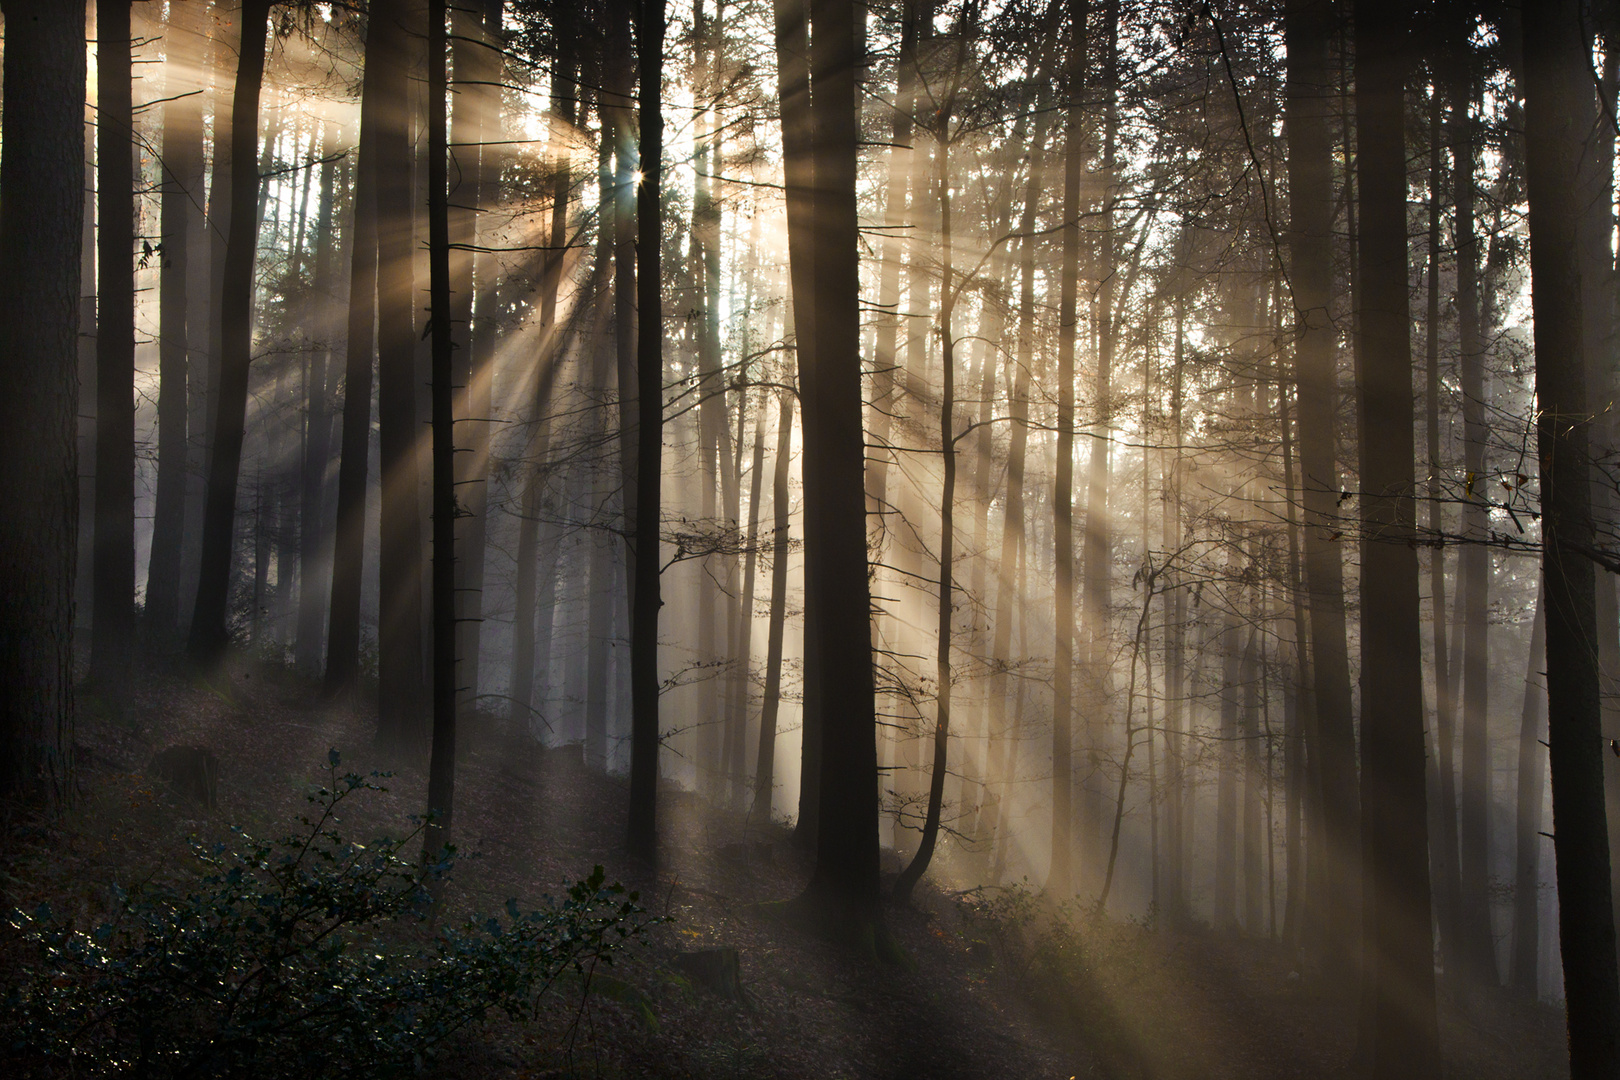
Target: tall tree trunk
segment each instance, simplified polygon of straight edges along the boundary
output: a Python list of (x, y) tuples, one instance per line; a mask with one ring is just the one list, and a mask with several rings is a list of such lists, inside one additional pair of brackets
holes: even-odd
[(635, 557), (631, 628), (631, 754), (628, 846), (635, 855), (650, 862), (657, 858), (656, 798), (659, 767), (658, 624), (660, 589), (661, 464), (663, 420), (663, 358), (661, 254), (662, 234), (661, 200), (663, 133), (661, 82), (666, 17), (664, 0), (640, 0), (636, 26), (640, 84), (640, 179), (637, 202), (637, 379), (638, 405)]
[(1062, 253), (1057, 371), (1056, 456), (1053, 503), (1055, 575), (1052, 766), (1051, 862), (1045, 889), (1059, 899), (1067, 897), (1074, 889), (1071, 868), (1072, 828), (1071, 761), (1073, 704), (1072, 699), (1074, 636), (1073, 528), (1072, 524), (1075, 350), (1078, 297), (1080, 185), (1082, 167), (1084, 110), (1081, 102), (1085, 68), (1087, 0), (1072, 0), (1068, 67), (1065, 86), (1067, 123), (1062, 221)]
[(1593, 543), (1591, 475), (1587, 425), (1579, 420), (1589, 415), (1583, 338), (1578, 236), (1579, 164), (1595, 122), (1588, 47), (1578, 0), (1557, 0), (1542, 6), (1523, 25), (1526, 173), (1530, 231), (1542, 520), (1549, 736), (1560, 933), (1572, 1078), (1609, 1077), (1620, 1071), (1620, 978), (1617, 973), (1601, 746), (1601, 699), (1597, 656), (1594, 566), (1584, 553)]
[(1432, 955), (1418, 571), (1416, 549), (1414, 460), (1403, 100), (1408, 51), (1406, 15), (1401, 5), (1364, 2), (1355, 10), (1357, 161), (1360, 195), (1361, 337), (1358, 358), (1364, 432), (1378, 435), (1361, 439), (1362, 769), (1361, 785), (1364, 850), (1364, 974), (1373, 984), (1369, 1060), (1375, 1075), (1438, 1076), (1440, 1069)]
[(454, 457), (454, 379), (448, 191), (448, 153), (446, 0), (429, 0), (427, 38), (428, 184), (430, 333), (432, 356), (432, 728), (428, 791), (428, 823), (424, 835), (424, 862), (431, 862), (452, 836), (455, 779), (457, 663), (456, 624), (455, 524), (457, 515)]
[(379, 7), (368, 26), (353, 193), (343, 401), (331, 587), (326, 648), (325, 689), (329, 695), (354, 693), (359, 675), (360, 620), (372, 393), (376, 330), (379, 238), (377, 154), (384, 93), (391, 92), (383, 51), (389, 40), (380, 23), (391, 16)]
[(1220, 639), (1223, 687), (1220, 693), (1220, 723), (1217, 750), (1216, 811), (1212, 924), (1217, 931), (1236, 930), (1238, 818), (1236, 766), (1239, 734), (1238, 695), (1243, 680), (1237, 639), (1239, 628), (1235, 613), (1229, 612), (1225, 617)]
[[(1103, 13), (1102, 84), (1104, 120), (1100, 232), (1095, 236), (1098, 286), (1095, 296), (1097, 349), (1092, 402), (1094, 413), (1087, 464), (1087, 496), (1083, 540), (1083, 611), (1086, 658), (1086, 746), (1088, 757), (1103, 755), (1110, 690), (1110, 642), (1108, 622), (1112, 536), (1109, 508), (1110, 456), (1112, 417), (1112, 370), (1116, 341), (1114, 305), (1118, 287), (1114, 203), (1118, 195), (1115, 178), (1118, 126), (1118, 0), (1106, 0)], [(1083, 786), (1080, 845), (1083, 877), (1095, 882), (1105, 810), (1104, 791), (1087, 781)]]
[(417, 757), (427, 748), (425, 700), (429, 689), (424, 663), (419, 441), (422, 435), (417, 396), (414, 201), (410, 76), (416, 27), (405, 24), (421, 11), (407, 2), (376, 13), (371, 26), (377, 54), (369, 73), (378, 81), (377, 207), (378, 213), (378, 418), (381, 489), (379, 572), (379, 740), (393, 750)]
[[(554, 569), (558, 536), (554, 509), (544, 495), (550, 479), (551, 403), (563, 346), (563, 332), (556, 319), (556, 304), (565, 261), (572, 173), (567, 154), (557, 154), (551, 162), (551, 212), (540, 285), (540, 344), (533, 397), (532, 434), (528, 444), (517, 546), (510, 714), (510, 721), (527, 731), (532, 714), (537, 660), (545, 671), (550, 661), (550, 605), (539, 605), (536, 575), (541, 557)], [(577, 61), (572, 11), (565, 5), (556, 8), (558, 53), (553, 69), (551, 119), (572, 126), (576, 121)], [(611, 232), (621, 226), (613, 216), (613, 201), (604, 200), (605, 219), (593, 285), (603, 280), (602, 262), (611, 249)], [(603, 616), (596, 612), (601, 589), (594, 558), (592, 568), (593, 627), (599, 626)], [(599, 767), (604, 746), (593, 745), (588, 722), (586, 754)], [(493, 328), (475, 327), (475, 347), (484, 347)], [(536, 617), (545, 618), (546, 648), (538, 648)], [(538, 587), (554, 589), (549, 573)], [(590, 542), (601, 547), (607, 539), (593, 534)], [(542, 528), (547, 540), (543, 548), (537, 546)], [(599, 601), (605, 610), (610, 596), (602, 596)], [(474, 373), (475, 381), (487, 377)]]
[(768, 618), (766, 672), (758, 742), (751, 818), (760, 823), (769, 823), (773, 804), (775, 745), (780, 698), (790, 531), (789, 481), (794, 392), (784, 387), (780, 396), (772, 492), (774, 517), (772, 563), (772, 591)]
[(190, 40), (197, 31), (193, 6), (176, 4), (170, 9), (165, 44), (165, 95), (171, 99), (163, 107), (160, 227), (160, 357), (158, 423), (158, 471), (150, 558), (147, 576), (145, 620), (152, 644), (165, 651), (179, 645), (181, 590), (181, 552), (184, 538), (188, 432), (188, 371), (191, 349), (188, 334), (189, 253), (194, 203), (202, 205), (204, 176), (202, 96), (196, 90), (195, 67), (201, 60)]
[(134, 237), (135, 233), (131, 0), (97, 0), (97, 157), (98, 227), (95, 518), (90, 676), (108, 703), (120, 713), (128, 701), (134, 646), (135, 537), (134, 532), (134, 347)]
[(220, 663), (230, 642), (226, 623), (238, 482), (242, 454), (252, 342), (253, 269), (257, 242), (257, 135), (259, 98), (263, 80), (269, 0), (245, 0), (239, 16), (242, 32), (229, 130), (231, 170), (229, 186), (229, 228), (221, 274), (219, 373), (204, 524), (198, 592), (187, 649), (194, 662), (205, 667)]
[[(462, 552), (458, 557), (466, 602), (462, 641), (457, 649), (468, 672), (481, 674), (491, 439), (494, 371), (500, 327), (497, 315), (501, 257), (495, 251), (480, 250), (473, 257), (470, 285), (472, 292), (468, 405), (470, 420), (457, 431), (470, 448)], [(484, 0), (482, 30), (473, 76), (480, 84), (471, 91), (481, 96), (478, 163), (474, 189), (477, 206), (482, 209), (500, 206), (505, 153), (501, 103), (504, 0)], [(569, 85), (566, 73), (554, 73), (553, 78), (577, 94), (577, 87)], [(481, 234), (477, 219), (472, 224), (474, 242)]]
[(1299, 446), (1305, 519), (1304, 553), (1318, 737), (1311, 749), (1320, 778), (1323, 815), (1318, 857), (1310, 859), (1306, 894), (1320, 901), (1320, 939), (1310, 944), (1322, 957), (1325, 985), (1351, 986), (1358, 947), (1359, 804), (1356, 777), (1342, 566), (1336, 504), (1340, 488), (1335, 446), (1337, 392), (1334, 356), (1336, 333), (1329, 308), (1333, 278), (1333, 80), (1327, 64), (1333, 9), (1325, 0), (1290, 0), (1286, 8), (1288, 173), (1291, 214), (1289, 241), (1295, 310), (1295, 362), (1299, 399)]
[(7, 506), (7, 524), (0, 532), (0, 591), (8, 598), (0, 613), (0, 795), (64, 802), (71, 798), (74, 715), (72, 638), (79, 498), (77, 440), (82, 225), (86, 200), (84, 104), (86, 93), (85, 4), (43, 0), (3, 0), (7, 61), (4, 66), (5, 124), (0, 130), (0, 364), (7, 392), (0, 399), (0, 505)]
[[(1488, 900), (1490, 771), (1487, 720), (1488, 695), (1488, 613), (1491, 554), (1483, 542), (1489, 533), (1488, 507), (1483, 498), (1469, 498), (1463, 506), (1463, 533), (1474, 542), (1463, 545), (1459, 561), (1459, 593), (1463, 607), (1462, 705), (1458, 845), (1460, 896), (1459, 956), (1471, 984), (1495, 986), (1498, 982)], [(1476, 142), (1469, 107), (1474, 97), (1471, 65), (1461, 62), (1452, 81), (1453, 115), (1452, 131), (1457, 249), (1457, 289), (1465, 474), (1483, 481), (1488, 434), (1485, 417), (1488, 393), (1479, 321), (1478, 246), (1474, 219)], [(1469, 14), (1458, 21), (1451, 47), (1466, 55), (1474, 18)]]
[(339, 131), (336, 123), (326, 121), (321, 149), (322, 169), (316, 242), (318, 249), (311, 295), (317, 332), (316, 352), (306, 367), (305, 391), (306, 405), (304, 452), (301, 472), (298, 552), (299, 558), (295, 666), (304, 674), (315, 677), (320, 671), (322, 621), (327, 609), (329, 582), (322, 557), (329, 544), (327, 513), (331, 426), (329, 384), (338, 321), (332, 267), (337, 256), (334, 223), (339, 166), (335, 160)]
[(1541, 749), (1546, 727), (1546, 690), (1543, 680), (1546, 661), (1543, 597), (1538, 594), (1533, 622), (1520, 727), (1516, 797), (1516, 840), (1510, 986), (1533, 1000), (1538, 993), (1541, 828), (1546, 762)]
[[(1437, 811), (1429, 816), (1440, 828), (1431, 846), (1431, 858), (1436, 875), (1437, 911), (1444, 966), (1448, 982), (1457, 987), (1465, 964), (1460, 936), (1463, 922), (1459, 869), (1454, 758), (1454, 721), (1447, 630), (1445, 548), (1437, 543), (1429, 551), (1429, 576), (1435, 676)], [(1426, 423), (1428, 470), (1428, 530), (1436, 540), (1445, 533), (1439, 485), (1442, 467), (1439, 428), (1440, 377), (1439, 370), (1442, 141), (1440, 96), (1437, 90), (1431, 97), (1427, 306), (1426, 311)], [(1472, 250), (1472, 240), (1460, 250)]]
[(821, 688), (821, 752), (815, 870), (800, 900), (839, 932), (864, 941), (880, 931), (876, 722), (865, 519), (856, 188), (857, 139), (855, 80), (859, 62), (853, 0), (811, 0), (810, 79), (815, 191), (813, 260), (816, 285), (813, 322), (799, 321), (815, 337), (808, 365), (801, 355), (805, 482), (806, 586), (815, 603), (812, 632), (823, 670), (840, 674)]
[(894, 886), (895, 897), (905, 903), (928, 867), (937, 843), (946, 777), (952, 701), (952, 672), (950, 660), (953, 606), (954, 512), (957, 463), (956, 436), (954, 431), (955, 389), (955, 344), (952, 325), (956, 296), (953, 271), (949, 161), (951, 100), (948, 94), (936, 117), (936, 160), (942, 270), (940, 325), (942, 344), (942, 377), (940, 385), (940, 447), (943, 464), (941, 498), (935, 671), (936, 713), (930, 781), (923, 830), (918, 849)]

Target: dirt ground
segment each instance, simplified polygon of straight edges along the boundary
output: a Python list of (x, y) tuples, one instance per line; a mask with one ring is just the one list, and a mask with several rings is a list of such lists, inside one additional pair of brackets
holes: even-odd
[[(462, 734), (454, 831), (462, 856), (452, 902), (490, 911), (512, 896), (529, 903), (602, 865), (662, 921), (585, 994), (575, 981), (558, 984), (533, 1023), (492, 1022), (436, 1066), (441, 1075), (515, 1079), (532, 1077), (777, 1078), (971, 1080), (1098, 1077), (1215, 1078), (1355, 1077), (1353, 1012), (1341, 998), (1291, 978), (1291, 960), (1272, 943), (1131, 924), (1078, 929), (1070, 938), (1072, 982), (1055, 980), (1040, 938), (964, 918), (960, 898), (924, 882), (910, 905), (886, 905), (885, 924), (906, 958), (899, 964), (823, 940), (786, 919), (778, 902), (795, 896), (809, 876), (810, 861), (781, 827), (750, 829), (744, 819), (673, 788), (661, 793), (661, 858), (656, 870), (632, 861), (623, 850), (626, 792), (622, 780), (587, 771), (574, 750), (539, 751), (476, 723)], [(115, 881), (127, 882), (177, 858), (187, 834), (236, 825), (274, 835), (295, 820), (332, 747), (342, 751), (345, 769), (394, 769), (389, 788), (347, 822), (352, 836), (398, 827), (425, 803), (425, 771), (413, 763), (384, 760), (372, 750), (373, 720), (320, 702), (311, 687), (280, 670), (242, 662), (211, 683), (154, 673), (144, 677), (128, 719), (117, 720), (86, 697), (78, 727), (83, 779), (79, 808), (57, 823), (9, 816), (0, 868), (0, 900), (23, 908), (43, 897), (92, 917)], [(1527, 1080), (1568, 1076), (1561, 1010), (1477, 993), (1466, 1011), (1447, 999), (1441, 1010), (1446, 1076)], [(220, 761), (218, 808), (208, 812), (143, 775), (155, 752), (173, 745), (207, 745)], [(738, 951), (741, 1000), (702, 990), (683, 955), (721, 946)]]

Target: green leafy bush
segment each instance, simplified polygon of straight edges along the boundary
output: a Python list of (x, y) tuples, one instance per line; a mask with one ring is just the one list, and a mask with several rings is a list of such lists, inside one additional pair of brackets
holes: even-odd
[(386, 775), (338, 774), (340, 758), (332, 751), (328, 782), (308, 797), (318, 812), (301, 816), (302, 830), (276, 841), (259, 840), (233, 827), (231, 843), (190, 842), (197, 868), (178, 884), (150, 883), (117, 892), (114, 915), (85, 931), (42, 906), (32, 914), (10, 913), (27, 957), (4, 1000), (0, 1024), (12, 1069), (52, 1073), (68, 1068), (76, 1075), (319, 1077), (376, 1075), (419, 1065), (452, 1034), (498, 1009), (515, 1018), (531, 1015), (539, 995), (565, 970), (587, 974), (647, 925), (635, 894), (605, 882), (601, 867), (537, 910), (524, 911), (510, 899), (503, 917), (475, 917), (455, 926), (431, 926), (432, 885), (451, 868), (453, 848), (427, 866), (407, 855), (421, 842), (422, 820), (404, 837), (359, 844), (338, 832), (338, 809)]

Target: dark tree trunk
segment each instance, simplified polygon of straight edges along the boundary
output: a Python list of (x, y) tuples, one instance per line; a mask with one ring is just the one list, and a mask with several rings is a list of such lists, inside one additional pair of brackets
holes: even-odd
[(379, 572), (379, 739), (385, 746), (418, 756), (427, 749), (427, 674), (424, 663), (419, 440), (422, 436), (418, 400), (414, 217), (410, 102), (410, 72), (415, 28), (401, 21), (419, 14), (409, 3), (375, 13), (371, 27), (377, 52), (370, 73), (378, 82), (377, 206), (378, 212), (378, 415), (381, 492)]
[(171, 98), (163, 108), (160, 231), (160, 385), (158, 415), (158, 473), (144, 616), (151, 644), (165, 651), (179, 645), (181, 557), (184, 533), (188, 434), (188, 369), (191, 349), (188, 334), (189, 253), (194, 205), (202, 205), (204, 194), (202, 95), (195, 92), (193, 69), (200, 59), (189, 40), (196, 30), (192, 6), (176, 4), (170, 11), (165, 46), (165, 95)]
[[(540, 289), (540, 346), (533, 403), (533, 434), (528, 445), (518, 538), (510, 713), (511, 721), (527, 730), (534, 709), (535, 667), (549, 665), (551, 604), (541, 605), (537, 595), (538, 543), (543, 524), (546, 537), (544, 556), (553, 572), (538, 587), (553, 590), (558, 529), (553, 523), (554, 513), (544, 496), (550, 476), (551, 400), (563, 347), (563, 332), (556, 319), (556, 302), (566, 252), (571, 171), (568, 156), (560, 153), (552, 163), (551, 212)], [(554, 66), (551, 108), (553, 116), (570, 125), (575, 124), (576, 60), (571, 12), (565, 5), (556, 9), (559, 54)], [(601, 748), (592, 744), (588, 727), (586, 753), (592, 764), (600, 765)], [(601, 259), (612, 248), (610, 242), (599, 245), (595, 284), (602, 279)], [(545, 619), (545, 649), (538, 648), (536, 618)], [(612, 204), (608, 201), (604, 237), (616, 224), (611, 217)], [(593, 576), (593, 615), (599, 589)], [(493, 329), (480, 326), (475, 333), (487, 336)], [(606, 542), (594, 534), (589, 541), (595, 546)], [(489, 377), (474, 373), (475, 380)]]
[(448, 138), (445, 0), (430, 0), (428, 7), (427, 50), (428, 131), (429, 315), (432, 361), (432, 729), (428, 792), (428, 826), (424, 834), (424, 860), (429, 862), (451, 841), (455, 784), (457, 663), (456, 652), (456, 622), (455, 525), (457, 513), (455, 482), (453, 338), (448, 193)]
[[(1454, 767), (1454, 723), (1447, 628), (1445, 549), (1438, 544), (1430, 549), (1429, 568), (1436, 695), (1435, 699), (1437, 756), (1435, 793), (1437, 805), (1429, 820), (1439, 828), (1431, 846), (1431, 859), (1436, 877), (1437, 915), (1445, 970), (1449, 984), (1460, 988), (1458, 978), (1465, 967), (1461, 945), (1462, 909), (1458, 869), (1456, 796)], [(1440, 96), (1437, 91), (1431, 98), (1427, 306), (1426, 313), (1426, 426), (1428, 466), (1428, 530), (1436, 539), (1444, 533), (1440, 486), (1441, 469), (1439, 422), (1440, 377), (1439, 369), (1442, 142)]]
[(1547, 718), (1544, 673), (1546, 664), (1545, 641), (1545, 618), (1542, 597), (1538, 595), (1533, 623), (1519, 736), (1516, 799), (1516, 841), (1510, 982), (1511, 988), (1533, 1000), (1538, 994), (1541, 827), (1546, 764), (1542, 748)]
[(1068, 98), (1064, 182), (1058, 355), (1057, 359), (1056, 464), (1053, 499), (1055, 570), (1054, 619), (1055, 631), (1053, 680), (1051, 861), (1045, 889), (1060, 900), (1070, 895), (1074, 887), (1071, 868), (1072, 828), (1071, 760), (1073, 707), (1072, 696), (1074, 643), (1073, 446), (1075, 420), (1074, 367), (1078, 312), (1079, 224), (1084, 112), (1081, 101), (1084, 81), (1088, 0), (1072, 0), (1068, 67), (1064, 90)]
[(195, 663), (207, 667), (220, 663), (231, 639), (226, 625), (237, 492), (245, 424), (252, 335), (253, 270), (257, 240), (257, 201), (259, 182), (257, 168), (258, 108), (264, 68), (269, 0), (245, 0), (239, 17), (242, 33), (229, 130), (231, 170), (229, 188), (230, 224), (221, 274), (219, 373), (200, 566), (198, 591), (187, 650)]
[(1358, 949), (1359, 812), (1349, 674), (1342, 563), (1336, 505), (1340, 485), (1335, 446), (1337, 388), (1334, 361), (1336, 332), (1329, 307), (1333, 280), (1332, 246), (1334, 209), (1332, 121), (1334, 84), (1327, 65), (1333, 8), (1324, 0), (1290, 0), (1286, 8), (1288, 169), (1291, 215), (1289, 241), (1295, 310), (1295, 362), (1299, 399), (1299, 444), (1305, 524), (1304, 553), (1318, 738), (1310, 749), (1321, 784), (1322, 836), (1310, 864), (1306, 890), (1320, 913), (1320, 938), (1310, 946), (1321, 953), (1326, 986), (1350, 986)]
[(772, 592), (768, 619), (766, 673), (760, 724), (751, 815), (756, 822), (770, 822), (774, 790), (775, 742), (780, 699), (790, 531), (789, 479), (793, 414), (793, 392), (783, 388), (779, 410), (772, 493), (774, 518), (772, 562)]
[(862, 421), (858, 253), (856, 198), (857, 130), (855, 88), (858, 53), (853, 0), (811, 0), (810, 70), (815, 192), (812, 254), (816, 284), (813, 323), (800, 317), (800, 327), (815, 337), (808, 366), (801, 355), (805, 482), (806, 584), (814, 605), (814, 643), (822, 670), (840, 673), (821, 689), (819, 790), (815, 869), (800, 902), (832, 931), (855, 940), (870, 940), (880, 927), (876, 724), (865, 521), (864, 438)]
[(957, 462), (956, 439), (954, 430), (955, 390), (955, 344), (952, 325), (956, 293), (953, 281), (949, 155), (950, 96), (935, 117), (937, 155), (936, 159), (942, 269), (940, 325), (943, 352), (940, 397), (940, 444), (943, 466), (941, 497), (935, 672), (936, 690), (936, 716), (929, 790), (922, 835), (917, 851), (894, 885), (896, 899), (906, 902), (931, 861), (939, 833), (947, 766), (952, 696), (951, 650), (953, 603), (954, 513)]
[[(816, 344), (816, 301), (819, 284), (815, 263), (816, 166), (808, 47), (807, 0), (773, 0), (774, 37), (781, 107), (786, 212), (788, 231), (791, 324), (802, 405), (806, 403), (805, 373), (814, 368)], [(802, 846), (814, 847), (818, 831), (823, 712), (820, 679), (823, 662), (816, 630), (818, 602), (807, 577), (805, 593), (803, 681), (804, 688), (800, 788), (795, 840)]]
[(650, 862), (656, 860), (658, 840), (656, 814), (659, 742), (658, 616), (660, 606), (660, 559), (663, 360), (661, 252), (662, 236), (661, 187), (663, 128), (661, 88), (666, 17), (664, 0), (640, 0), (636, 26), (640, 84), (640, 181), (637, 200), (637, 374), (638, 408), (635, 552), (631, 628), (631, 762), (628, 846), (635, 855)]
[(1523, 25), (1526, 173), (1530, 230), (1542, 519), (1549, 737), (1560, 928), (1572, 1078), (1579, 1080), (1620, 1074), (1620, 1026), (1620, 978), (1617, 973), (1604, 790), (1598, 657), (1590, 644), (1596, 637), (1594, 564), (1582, 553), (1593, 545), (1592, 480), (1586, 424), (1569, 420), (1589, 415), (1583, 341), (1578, 236), (1578, 180), (1585, 141), (1595, 125), (1588, 45), (1577, 0), (1558, 0), (1543, 5)]
[(388, 68), (381, 54), (388, 37), (379, 27), (388, 14), (379, 8), (368, 27), (354, 183), (353, 212), (349, 244), (350, 272), (343, 402), (332, 579), (327, 637), (325, 685), (328, 694), (353, 694), (359, 675), (360, 616), (377, 303), (378, 251), (377, 153), (384, 87), (378, 83)]
[(91, 676), (100, 693), (117, 712), (127, 704), (134, 645), (134, 346), (134, 193), (131, 0), (97, 0), (97, 155), (98, 229), (96, 426)]
[(309, 361), (305, 379), (306, 411), (304, 449), (301, 473), (298, 548), (299, 559), (295, 664), (301, 672), (314, 677), (320, 673), (322, 623), (327, 612), (330, 578), (324, 569), (322, 555), (329, 547), (327, 480), (331, 463), (331, 424), (329, 385), (332, 381), (333, 342), (338, 332), (337, 303), (334, 296), (332, 267), (338, 255), (333, 237), (339, 167), (335, 160), (339, 131), (336, 124), (327, 121), (320, 153), (326, 163), (322, 166), (315, 242), (318, 248), (311, 292), (318, 350)]
[[(1457, 851), (1461, 902), (1457, 952), (1471, 984), (1498, 986), (1495, 953), (1488, 903), (1490, 770), (1487, 719), (1488, 696), (1488, 614), (1491, 554), (1484, 542), (1490, 531), (1488, 507), (1483, 499), (1468, 499), (1463, 506), (1463, 534), (1474, 542), (1463, 545), (1459, 560), (1459, 595), (1463, 606), (1461, 752)], [(1452, 81), (1453, 114), (1452, 131), (1457, 249), (1457, 297), (1464, 442), (1464, 474), (1483, 478), (1489, 433), (1486, 425), (1487, 391), (1484, 351), (1479, 326), (1478, 245), (1474, 218), (1476, 139), (1468, 108), (1474, 97), (1471, 65), (1463, 61)], [(1466, 55), (1474, 18), (1469, 14), (1460, 21), (1451, 48)]]
[(6, 59), (4, 67), (5, 120), (0, 148), (0, 364), (7, 393), (0, 397), (0, 505), (6, 506), (7, 526), (0, 529), (0, 592), (8, 599), (0, 610), (0, 795), (64, 802), (71, 796), (74, 722), (72, 632), (79, 499), (77, 437), (82, 224), (86, 199), (84, 105), (86, 90), (85, 5), (51, 0), (4, 0)]
[[(1091, 404), (1093, 419), (1087, 463), (1087, 496), (1083, 532), (1083, 636), (1086, 649), (1085, 738), (1087, 759), (1103, 754), (1109, 708), (1111, 643), (1108, 622), (1112, 537), (1109, 509), (1112, 371), (1116, 343), (1115, 298), (1118, 288), (1114, 202), (1117, 195), (1114, 176), (1119, 121), (1117, 99), (1119, 0), (1104, 0), (1101, 51), (1104, 132), (1100, 176), (1100, 228), (1094, 236), (1097, 280), (1094, 311), (1096, 351)], [(1081, 858), (1080, 881), (1096, 884), (1106, 810), (1105, 790), (1087, 780), (1082, 783), (1079, 848)], [(1085, 49), (1081, 50), (1076, 62), (1085, 63)]]
[(1364, 846), (1364, 977), (1372, 982), (1371, 1046), (1363, 1047), (1375, 1075), (1438, 1076), (1440, 1067), (1433, 973), (1418, 573), (1415, 522), (1414, 437), (1406, 211), (1406, 176), (1403, 103), (1408, 28), (1401, 5), (1364, 2), (1355, 11), (1357, 163), (1360, 197), (1361, 338), (1358, 355), (1364, 431), (1378, 437), (1361, 439), (1362, 666), (1361, 785)]

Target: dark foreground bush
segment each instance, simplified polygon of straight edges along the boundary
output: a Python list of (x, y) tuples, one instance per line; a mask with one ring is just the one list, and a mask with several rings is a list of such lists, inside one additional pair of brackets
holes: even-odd
[(409, 856), (421, 844), (422, 821), (402, 838), (355, 844), (339, 834), (337, 810), (358, 793), (381, 790), (377, 775), (339, 774), (339, 756), (330, 753), (328, 782), (308, 797), (317, 811), (301, 818), (302, 830), (276, 841), (258, 840), (233, 827), (231, 843), (190, 842), (196, 867), (176, 884), (149, 883), (116, 892), (115, 912), (104, 923), (83, 931), (42, 905), (35, 913), (11, 912), (27, 960), (4, 997), (0, 1028), (7, 1047), (8, 1071), (152, 1077), (310, 1077), (371, 1076), (419, 1066), (451, 1035), (498, 1009), (517, 1019), (532, 1015), (539, 995), (567, 970), (585, 975), (646, 926), (635, 894), (605, 883), (601, 868), (531, 912), (508, 900), (504, 917), (479, 917), (436, 929), (429, 922), (433, 885), (451, 868), (452, 849), (426, 867)]

